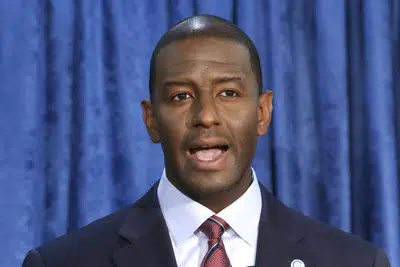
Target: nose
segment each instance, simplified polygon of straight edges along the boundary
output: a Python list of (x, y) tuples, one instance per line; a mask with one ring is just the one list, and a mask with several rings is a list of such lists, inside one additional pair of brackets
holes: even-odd
[(215, 101), (212, 97), (206, 97), (198, 98), (195, 102), (193, 108), (193, 120), (192, 122), (194, 127), (199, 127), (210, 128), (221, 124), (221, 118), (218, 112), (217, 107)]

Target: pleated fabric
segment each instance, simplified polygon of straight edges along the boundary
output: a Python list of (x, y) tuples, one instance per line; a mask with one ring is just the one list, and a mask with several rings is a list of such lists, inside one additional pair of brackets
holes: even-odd
[(273, 121), (267, 136), (260, 138), (253, 165), (261, 182), (286, 204), (310, 216), (362, 237), (385, 249), (394, 267), (400, 267), (400, 18), (400, 2), (392, 0), (201, 0), (122, 0), (118, 1), (102, 0), (0, 0), (0, 240), (0, 266), (20, 266), (27, 251), (61, 235), (87, 224), (138, 199), (160, 177), (163, 167), (162, 147), (151, 143), (142, 121), (140, 101), (148, 97), (148, 82), (150, 55), (161, 35), (174, 23), (193, 14), (214, 14), (230, 20), (247, 32), (257, 46), (261, 57), (265, 88), (275, 91)]

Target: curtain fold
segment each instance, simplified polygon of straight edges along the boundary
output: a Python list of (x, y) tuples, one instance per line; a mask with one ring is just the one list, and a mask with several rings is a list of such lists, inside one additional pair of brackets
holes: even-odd
[(140, 101), (148, 97), (148, 81), (150, 57), (157, 41), (172, 24), (194, 14), (214, 14), (232, 21), (248, 33), (258, 48), (262, 62), (264, 89), (274, 90), (274, 108), (272, 125), (266, 137), (260, 137), (253, 165), (261, 182), (286, 204), (314, 218), (324, 221), (372, 242), (386, 251), (394, 267), (400, 266), (400, 3), (393, 0), (219, 0), (196, 1), (192, 0), (101, 0), (31, 0), (0, 0), (0, 236), (1, 266), (20, 266), (27, 251), (138, 200), (160, 176), (163, 169), (163, 156), (160, 145), (151, 144), (142, 120)]

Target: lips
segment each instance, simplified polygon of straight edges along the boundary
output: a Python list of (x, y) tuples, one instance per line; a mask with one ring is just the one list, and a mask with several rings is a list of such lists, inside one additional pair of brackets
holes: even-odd
[(194, 143), (190, 145), (187, 154), (189, 159), (192, 163), (195, 169), (204, 170), (220, 170), (225, 168), (227, 163), (227, 157), (229, 150), (229, 146), (227, 142), (223, 140), (199, 140)]
[(226, 145), (218, 145), (216, 146), (205, 146), (197, 147), (190, 149), (189, 148), (189, 153), (196, 158), (201, 161), (212, 161), (216, 159), (228, 150), (230, 148)]

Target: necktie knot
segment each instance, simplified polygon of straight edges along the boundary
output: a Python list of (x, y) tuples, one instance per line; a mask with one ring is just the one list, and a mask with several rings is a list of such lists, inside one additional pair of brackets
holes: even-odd
[(221, 238), (223, 234), (229, 227), (229, 225), (222, 219), (217, 216), (214, 215), (206, 220), (199, 228), (199, 230), (205, 234), (209, 239), (210, 240), (217, 239), (221, 239)]

